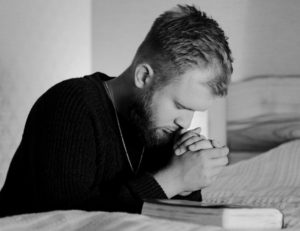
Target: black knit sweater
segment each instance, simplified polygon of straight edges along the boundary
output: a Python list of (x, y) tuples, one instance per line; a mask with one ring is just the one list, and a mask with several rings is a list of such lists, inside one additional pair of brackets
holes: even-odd
[[(95, 73), (94, 75), (71, 79), (62, 82), (49, 89), (45, 94), (40, 97), (31, 110), (27, 120), (21, 142), (12, 160), (4, 186), (0, 194), (0, 216), (44, 211), (72, 209), (114, 211), (140, 212), (143, 198), (167, 198), (160, 186), (148, 171), (146, 167), (158, 161), (144, 159), (141, 171), (137, 174), (133, 174), (129, 166), (122, 144), (114, 113), (113, 106), (102, 83), (110, 78), (102, 73)], [(200, 193), (193, 194), (194, 199), (200, 199)], [(137, 155), (130, 158), (139, 158)]]

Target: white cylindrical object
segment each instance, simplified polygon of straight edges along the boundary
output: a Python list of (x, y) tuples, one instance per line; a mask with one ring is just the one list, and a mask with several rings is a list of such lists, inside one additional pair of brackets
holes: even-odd
[(226, 120), (226, 98), (218, 98), (220, 99), (216, 99), (216, 100), (212, 106), (208, 111), (208, 117), (207, 115), (208, 121), (207, 120), (208, 132), (208, 137), (211, 139), (215, 139), (221, 143), (222, 145), (226, 145), (227, 141), (226, 130), (227, 125)]

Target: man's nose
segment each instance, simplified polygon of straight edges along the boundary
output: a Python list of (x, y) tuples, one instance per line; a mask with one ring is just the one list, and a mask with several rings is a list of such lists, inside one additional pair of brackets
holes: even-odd
[(190, 111), (186, 112), (177, 118), (176, 118), (174, 122), (175, 122), (175, 124), (181, 128), (185, 128), (185, 129), (189, 128), (190, 125), (194, 114), (195, 113), (191, 111), (189, 112)]

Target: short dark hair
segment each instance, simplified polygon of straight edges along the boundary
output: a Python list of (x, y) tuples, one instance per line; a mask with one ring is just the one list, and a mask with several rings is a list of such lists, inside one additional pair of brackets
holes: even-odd
[(146, 37), (138, 49), (135, 59), (141, 60), (150, 62), (154, 70), (159, 77), (155, 81), (157, 86), (165, 85), (172, 80), (172, 76), (184, 73), (189, 67), (196, 66), (207, 68), (216, 68), (218, 73), (216, 78), (207, 83), (210, 87), (214, 95), (223, 96), (227, 94), (227, 89), (233, 69), (232, 64), (233, 60), (231, 56), (231, 52), (227, 40), (228, 40), (223, 31), (215, 20), (209, 17), (203, 12), (199, 10), (194, 6), (184, 5), (177, 5), (176, 8), (165, 12), (156, 19)]

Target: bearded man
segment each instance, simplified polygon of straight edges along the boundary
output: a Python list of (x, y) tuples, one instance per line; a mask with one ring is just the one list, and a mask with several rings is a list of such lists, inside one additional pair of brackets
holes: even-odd
[(0, 216), (55, 210), (78, 209), (90, 211), (100, 210), (105, 211), (115, 211), (140, 212), (144, 199), (156, 198), (160, 199), (175, 198), (194, 200), (201, 200), (201, 189), (209, 185), (221, 171), (228, 162), (228, 148), (210, 142), (199, 135), (199, 130), (187, 131), (195, 111), (206, 111), (216, 98), (226, 96), (232, 70), (232, 62), (231, 53), (224, 32), (214, 20), (193, 6), (179, 6), (164, 13), (158, 17), (144, 40), (139, 47), (131, 64), (119, 77), (113, 78), (99, 72), (88, 76), (66, 80), (52, 87), (37, 100), (28, 117), (21, 142), (11, 163), (5, 183), (0, 195)]

